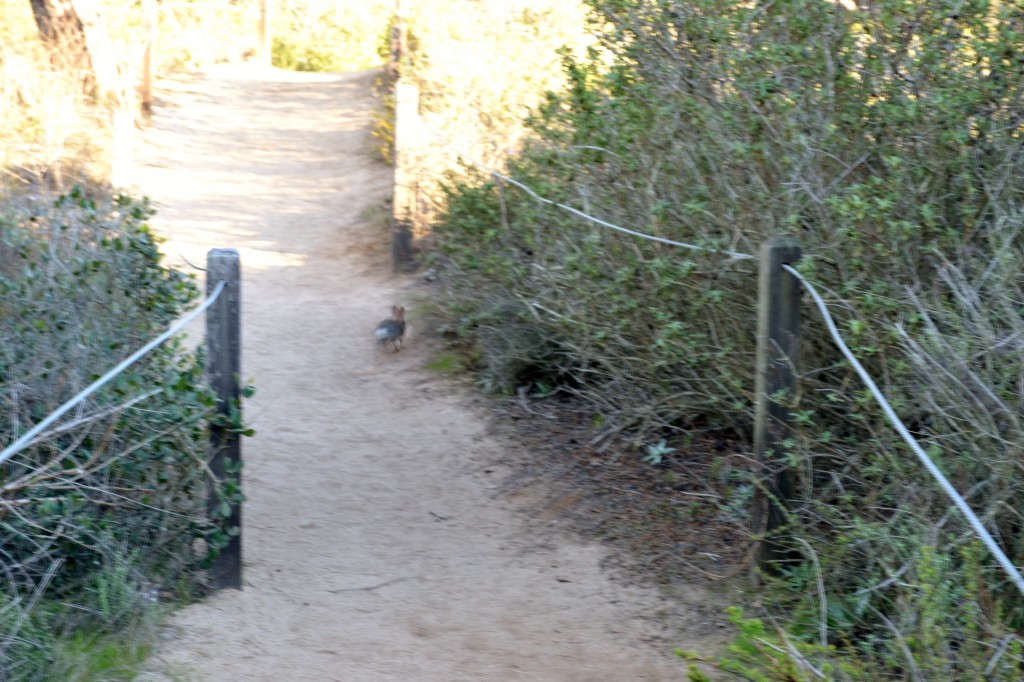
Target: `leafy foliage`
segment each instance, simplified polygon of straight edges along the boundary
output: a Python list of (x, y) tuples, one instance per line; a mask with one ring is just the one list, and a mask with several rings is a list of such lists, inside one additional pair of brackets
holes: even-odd
[[(193, 552), (193, 543), (204, 541), (215, 551), (218, 537), (229, 531), (206, 519), (206, 470), (207, 424), (216, 401), (205, 384), (201, 351), (186, 351), (180, 338), (150, 353), (89, 399), (82, 406), (0, 467), (0, 570), (5, 576), (2, 597), (10, 608), (1, 610), (0, 667), (21, 679), (49, 679), (60, 652), (92, 647), (74, 639), (112, 632), (143, 613), (158, 589), (185, 585), (204, 557)], [(0, 221), (0, 398), (4, 411), (2, 442), (10, 443), (128, 353), (165, 330), (199, 294), (191, 278), (161, 266), (157, 242), (145, 223), (151, 213), (147, 204), (122, 196), (110, 203), (93, 200), (77, 190), (46, 206), (37, 201), (10, 202)], [(25, 628), (40, 630), (28, 637)]]
[[(618, 224), (688, 243), (756, 254), (763, 239), (780, 232), (796, 235), (807, 254), (798, 267), (825, 293), (851, 347), (877, 379), (911, 429), (984, 518), (1011, 557), (1024, 557), (1024, 536), (1017, 512), (1024, 502), (1023, 411), (1024, 260), (1020, 99), (1024, 38), (1019, 10), (1011, 3), (976, 0), (921, 3), (887, 0), (868, 4), (791, 0), (760, 5), (710, 0), (590, 0), (598, 43), (584, 54), (561, 53), (568, 88), (550, 95), (531, 121), (536, 135), (508, 170), (539, 193)], [(753, 418), (756, 275), (754, 263), (642, 241), (577, 220), (487, 176), (446, 183), (448, 209), (439, 228), (447, 332), (466, 348), (488, 386), (505, 391), (540, 380), (582, 397), (641, 441), (698, 426), (750, 434)], [(1022, 666), (1012, 634), (1024, 626), (1024, 600), (970, 543), (971, 532), (905, 450), (827, 336), (816, 312), (807, 310), (804, 321), (799, 396), (793, 397), (796, 429), (785, 453), (803, 493), (789, 508), (789, 531), (821, 557), (820, 571), (796, 558), (778, 581), (778, 616), (795, 639), (817, 638), (821, 603), (814, 582), (820, 577), (826, 587), (830, 653), (850, 661), (849, 679), (974, 680), (985, 674), (1019, 678)], [(776, 666), (767, 679), (801, 679)]]

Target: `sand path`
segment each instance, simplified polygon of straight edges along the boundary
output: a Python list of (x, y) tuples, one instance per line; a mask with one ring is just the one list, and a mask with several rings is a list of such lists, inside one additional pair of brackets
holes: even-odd
[(661, 631), (651, 615), (664, 603), (654, 590), (623, 586), (599, 568), (604, 549), (553, 531), (540, 533), (500, 491), (502, 451), (465, 395), (422, 368), (425, 352), (412, 327), (405, 352), (381, 352), (372, 341), (372, 330), (394, 302), (409, 303), (414, 282), (389, 275), (385, 230), (365, 218), (389, 196), (389, 169), (369, 156), (372, 74), (300, 74), (235, 66), (212, 70), (204, 76), (162, 82), (152, 126), (142, 134), (137, 184), (160, 208), (155, 227), (169, 238), (168, 259), (203, 264), (208, 248), (231, 245), (242, 254), (244, 373), (259, 389), (246, 412), (258, 436), (245, 442), (245, 590), (224, 592), (178, 613), (147, 679), (225, 681), (681, 680), (686, 667), (665, 646), (648, 643)]

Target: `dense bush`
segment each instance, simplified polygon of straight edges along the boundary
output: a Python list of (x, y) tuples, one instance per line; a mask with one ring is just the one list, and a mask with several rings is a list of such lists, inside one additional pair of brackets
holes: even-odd
[[(590, 0), (598, 44), (584, 56), (562, 53), (569, 88), (551, 96), (533, 118), (534, 137), (509, 171), (540, 193), (619, 224), (668, 238), (756, 254), (763, 239), (780, 232), (795, 235), (806, 250), (800, 268), (824, 293), (848, 341), (885, 390), (908, 425), (1018, 563), (1024, 563), (1024, 534), (1017, 510), (1024, 506), (1024, 352), (1022, 119), (1024, 23), (1013, 3), (962, 0), (925, 3), (885, 0), (867, 5), (809, 0), (754, 4), (709, 0)], [(602, 422), (633, 431), (638, 441), (704, 426), (749, 435), (753, 417), (756, 263), (638, 240), (586, 223), (487, 176), (450, 184), (440, 234), (448, 331), (464, 344), (490, 387), (506, 390), (529, 384), (557, 385), (590, 401)], [(804, 314), (799, 396), (785, 396), (798, 428), (784, 455), (798, 475), (801, 495), (789, 511), (795, 552), (807, 561), (784, 570), (780, 616), (798, 637), (818, 639), (820, 603), (816, 582), (826, 585), (828, 639), (849, 659), (834, 679), (1020, 679), (1021, 662), (1011, 634), (1024, 626), (1024, 600), (973, 541), (972, 533), (897, 439), (809, 307)]]
[[(189, 576), (206, 557), (195, 553), (196, 540), (213, 540), (218, 531), (206, 517), (206, 469), (207, 423), (215, 402), (204, 381), (201, 354), (183, 349), (180, 338), (152, 352), (38, 438), (32, 445), (0, 466), (0, 678), (21, 680), (70, 679), (60, 672), (75, 652), (87, 652), (101, 633), (127, 631), (152, 616), (151, 604), (160, 590), (187, 588)], [(156, 241), (145, 223), (151, 212), (147, 205), (121, 196), (112, 203), (95, 202), (77, 191), (48, 206), (37, 200), (6, 201), (0, 219), (0, 403), (3, 407), (0, 442), (9, 443), (128, 354), (166, 329), (198, 295), (191, 278), (161, 266)]]

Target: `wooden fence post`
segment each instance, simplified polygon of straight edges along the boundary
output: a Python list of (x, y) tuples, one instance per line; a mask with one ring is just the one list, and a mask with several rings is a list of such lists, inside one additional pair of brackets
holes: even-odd
[(758, 315), (755, 429), (754, 439), (755, 453), (767, 478), (768, 496), (760, 492), (753, 519), (755, 532), (766, 534), (759, 553), (759, 565), (764, 568), (786, 556), (786, 549), (778, 537), (780, 528), (785, 524), (784, 505), (794, 497), (794, 484), (792, 474), (782, 463), (782, 442), (789, 437), (791, 402), (796, 392), (796, 372), (799, 350), (799, 327), (801, 286), (797, 279), (782, 268), (783, 264), (796, 265), (803, 252), (794, 238), (781, 235), (770, 238), (762, 245), (760, 260)]
[[(206, 321), (208, 376), (218, 401), (218, 415), (233, 421), (235, 425), (211, 424), (210, 461), (209, 465), (213, 476), (229, 490), (241, 492), (241, 444), (240, 424), (241, 396), (240, 259), (237, 249), (220, 248), (209, 251), (207, 261), (207, 296), (211, 294), (222, 280), (227, 283), (218, 300), (208, 309)], [(232, 503), (230, 512), (225, 521), (226, 527), (238, 529), (218, 555), (208, 574), (213, 589), (242, 589), (242, 524), (240, 503)], [(215, 482), (211, 482), (208, 495), (208, 509), (212, 516), (221, 505)]]
[(412, 254), (416, 203), (415, 174), (411, 167), (411, 149), (418, 134), (419, 91), (415, 85), (404, 78), (407, 56), (405, 18), (402, 0), (395, 0), (390, 50), (391, 54), (389, 70), (394, 82), (394, 112), (392, 226), (392, 255), (393, 271), (399, 272), (408, 270), (413, 262)]
[(402, 76), (402, 64), (403, 60), (406, 56), (406, 40), (405, 17), (401, 0), (395, 0), (394, 15), (390, 38), (390, 59), (389, 70), (392, 78), (396, 81)]
[(159, 11), (156, 0), (143, 0), (143, 7), (148, 38), (143, 60), (143, 69), (141, 89), (141, 103), (143, 112), (147, 115), (152, 114), (153, 100), (153, 81), (157, 56), (159, 29)]
[(272, 38), (271, 34), (272, 10), (271, 0), (261, 0), (260, 11), (258, 59), (263, 66), (270, 66), (272, 63)]
[(415, 85), (401, 78), (396, 82), (395, 90), (394, 171), (392, 213), (393, 232), (392, 247), (393, 267), (396, 272), (408, 270), (412, 263), (412, 246), (416, 201), (415, 172), (412, 166), (412, 152), (418, 132), (418, 121), (419, 91)]

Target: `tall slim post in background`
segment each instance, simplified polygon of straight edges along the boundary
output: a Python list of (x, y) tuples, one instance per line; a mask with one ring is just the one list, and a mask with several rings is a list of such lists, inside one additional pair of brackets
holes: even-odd
[(405, 17), (403, 13), (403, 6), (401, 0), (395, 0), (394, 11), (394, 15), (390, 38), (390, 61), (389, 68), (393, 80), (397, 81), (402, 76), (401, 69), (402, 60), (405, 55), (406, 47), (405, 24)]
[(207, 507), (212, 518), (222, 519), (230, 533), (227, 545), (223, 547), (208, 572), (212, 589), (242, 589), (242, 533), (241, 502), (229, 500), (226, 518), (222, 509), (224, 502), (218, 494), (218, 486), (229, 494), (229, 499), (237, 500), (241, 491), (241, 388), (240, 259), (237, 249), (218, 248), (210, 250), (207, 260), (207, 297), (221, 281), (226, 283), (224, 291), (207, 312), (206, 325), (208, 378), (217, 398), (217, 417), (211, 425), (210, 459), (209, 466), (215, 481), (211, 481)]
[(395, 15), (391, 38), (391, 69), (394, 80), (395, 118), (393, 148), (392, 249), (393, 270), (397, 272), (409, 270), (413, 264), (412, 250), (416, 205), (416, 177), (413, 168), (413, 149), (417, 140), (419, 115), (419, 92), (417, 86), (406, 79), (405, 67), (408, 56), (406, 52), (405, 20), (401, 0), (395, 0)]
[(272, 0), (261, 0), (260, 11), (259, 38), (259, 53), (258, 57), (261, 64), (269, 67), (272, 63), (272, 39), (271, 30), (273, 6), (272, 5)]
[(764, 532), (765, 536), (759, 555), (759, 563), (764, 569), (785, 558), (786, 549), (779, 534), (785, 523), (785, 506), (794, 496), (793, 474), (784, 464), (783, 442), (790, 436), (790, 414), (796, 390), (796, 369), (799, 355), (800, 283), (794, 276), (783, 269), (782, 265), (795, 265), (803, 253), (796, 240), (788, 236), (777, 236), (769, 239), (762, 246), (760, 258), (757, 346), (756, 399), (754, 448), (766, 479), (767, 494), (760, 492), (753, 519), (755, 532)]
[(141, 86), (141, 105), (143, 112), (147, 115), (152, 114), (153, 100), (153, 82), (157, 56), (159, 29), (159, 12), (156, 0), (143, 0), (143, 7), (147, 37), (146, 47), (143, 60), (143, 70)]
[(418, 127), (418, 112), (419, 92), (417, 86), (400, 78), (395, 86), (395, 106), (393, 196), (392, 212), (393, 216), (393, 238), (392, 243), (393, 267), (396, 272), (408, 270), (412, 265), (413, 258), (412, 249), (416, 203), (416, 179), (413, 167), (413, 150)]

